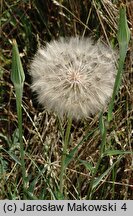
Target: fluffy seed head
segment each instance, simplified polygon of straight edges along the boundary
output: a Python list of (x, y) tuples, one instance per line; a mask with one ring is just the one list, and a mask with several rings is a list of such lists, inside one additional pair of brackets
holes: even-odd
[(76, 119), (84, 117), (86, 118), (100, 110), (106, 105), (109, 99), (112, 94), (116, 71), (115, 64), (114, 53), (111, 49), (100, 42), (95, 43), (89, 38), (85, 38), (81, 39), (77, 37), (73, 37), (68, 39), (61, 38), (57, 41), (53, 41), (47, 44), (45, 48), (40, 48), (36, 54), (31, 64), (30, 72), (33, 80), (32, 89), (37, 92), (38, 100), (44, 107), (48, 109), (56, 112), (62, 116), (65, 114), (69, 115)]

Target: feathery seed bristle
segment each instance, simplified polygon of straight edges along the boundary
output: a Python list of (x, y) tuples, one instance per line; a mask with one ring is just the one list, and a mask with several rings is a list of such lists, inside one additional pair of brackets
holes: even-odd
[(84, 117), (86, 118), (100, 110), (106, 105), (110, 97), (111, 97), (115, 80), (116, 71), (115, 60), (115, 52), (113, 51), (107, 46), (100, 42), (95, 43), (89, 38), (85, 38), (81, 39), (78, 37), (74, 37), (67, 39), (61, 38), (57, 41), (53, 41), (47, 44), (45, 48), (40, 48), (32, 61), (30, 71), (33, 81), (32, 89), (37, 92), (38, 96), (38, 101), (46, 108), (56, 112), (62, 116), (65, 114), (69, 115), (76, 119)]

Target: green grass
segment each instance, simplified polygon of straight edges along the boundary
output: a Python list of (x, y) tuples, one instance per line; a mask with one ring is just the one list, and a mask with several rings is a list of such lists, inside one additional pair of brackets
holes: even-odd
[[(0, 79), (1, 79), (0, 118), (0, 199), (90, 199), (132, 199), (133, 195), (132, 189), (133, 185), (132, 168), (132, 113), (133, 115), (132, 103), (133, 79), (131, 73), (131, 60), (129, 40), (129, 31), (125, 14), (125, 5), (119, 6), (115, 0), (113, 4), (106, 4), (101, 1), (90, 1), (83, 3), (83, 1), (74, 1), (73, 5), (70, 1), (22, 1), (18, 0), (10, 1), (1, 1), (1, 13), (0, 17), (2, 46), (0, 57), (1, 68)], [(105, 109), (100, 115), (98, 114), (87, 120), (82, 120), (78, 122), (72, 121), (65, 119), (61, 120), (54, 114), (49, 113), (41, 108), (37, 103), (35, 98), (30, 89), (31, 80), (28, 71), (30, 62), (39, 44), (44, 44), (48, 41), (59, 36), (71, 36), (77, 34), (81, 36), (87, 36), (91, 35), (97, 40), (100, 36), (105, 41), (114, 47), (119, 45), (119, 52), (118, 71), (113, 96), (109, 105), (109, 110)], [(15, 40), (12, 45), (13, 38), (17, 40), (17, 45)], [(130, 14), (128, 13), (128, 18), (130, 23)], [(119, 10), (121, 15), (119, 20)], [(25, 71), (25, 81), (23, 71)]]

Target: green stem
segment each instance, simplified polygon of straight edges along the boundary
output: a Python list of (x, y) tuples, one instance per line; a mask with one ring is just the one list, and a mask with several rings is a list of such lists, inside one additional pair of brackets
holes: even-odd
[(70, 116), (68, 119), (67, 129), (66, 130), (65, 137), (64, 141), (63, 150), (61, 161), (61, 166), (60, 181), (60, 193), (63, 194), (64, 182), (64, 178), (66, 167), (65, 162), (67, 151), (67, 147), (69, 142), (70, 132), (72, 123), (72, 119)]
[(103, 156), (104, 150), (106, 143), (107, 127), (106, 129), (105, 124), (103, 118), (103, 116), (101, 113), (100, 121), (102, 121), (102, 126), (101, 133), (102, 139), (100, 151), (100, 155), (98, 160), (93, 174), (92, 177), (89, 188), (88, 193), (87, 199), (90, 199), (88, 200), (92, 199), (93, 186), (95, 178), (96, 175), (99, 169), (99, 167), (101, 163)]
[(16, 89), (16, 103), (17, 107), (18, 123), (19, 133), (20, 149), (20, 154), (21, 164), (22, 174), (23, 186), (23, 190), (25, 190), (26, 186), (26, 173), (25, 162), (24, 157), (25, 157), (24, 153), (23, 140), (22, 122), (22, 109), (21, 105), (22, 101), (22, 97), (20, 89)]
[(25, 77), (25, 76), (22, 65), (18, 48), (16, 40), (13, 40), (12, 57), (12, 65), (11, 80), (13, 83), (15, 88), (16, 98), (17, 113), (18, 119), (19, 136), (20, 148), (20, 156), (22, 172), (23, 187), (23, 191), (25, 191), (26, 185), (26, 171), (24, 157), (23, 137), (22, 124), (22, 106), (21, 108), (22, 102), (23, 88)]

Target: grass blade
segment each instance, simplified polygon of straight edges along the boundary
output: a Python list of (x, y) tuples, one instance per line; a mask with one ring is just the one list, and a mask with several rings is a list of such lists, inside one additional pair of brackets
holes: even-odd
[(95, 187), (96, 188), (104, 177), (106, 177), (109, 173), (114, 167), (121, 159), (121, 156), (117, 161), (112, 164), (102, 175), (98, 177), (93, 181), (92, 189), (93, 191)]
[(117, 150), (108, 150), (104, 152), (104, 156), (111, 156), (118, 155), (129, 154), (133, 154), (133, 152), (129, 151)]
[(78, 150), (78, 149), (84, 142), (85, 141), (97, 130), (97, 128), (92, 131), (86, 134), (83, 138), (77, 145), (78, 146), (74, 147), (66, 157), (65, 162), (65, 166), (67, 167), (72, 160), (73, 160), (74, 156)]
[(67, 153), (67, 149), (69, 142), (70, 133), (72, 122), (72, 118), (70, 117), (69, 116), (68, 121), (67, 127), (64, 139), (63, 151), (61, 161), (61, 166), (60, 181), (60, 193), (63, 194), (64, 180), (65, 171), (66, 167), (65, 162)]
[(99, 127), (101, 135), (102, 140), (100, 150), (101, 157), (103, 153), (105, 148), (106, 142), (107, 129), (105, 123), (104, 117), (102, 111), (99, 118)]

